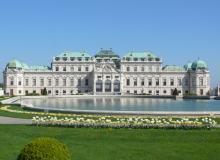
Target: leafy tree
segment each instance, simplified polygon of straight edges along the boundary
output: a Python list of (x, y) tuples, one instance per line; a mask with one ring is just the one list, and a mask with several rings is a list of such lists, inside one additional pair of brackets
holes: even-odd
[(178, 90), (177, 89), (176, 87), (173, 91), (172, 95), (174, 96), (178, 96), (179, 94)]
[(42, 91), (42, 95), (47, 95), (47, 89), (45, 87)]
[(55, 139), (51, 138), (39, 138), (32, 141), (32, 142), (26, 145), (25, 146), (22, 150), (20, 154), (18, 155), (17, 160), (71, 160), (69, 151), (66, 145), (62, 143)]

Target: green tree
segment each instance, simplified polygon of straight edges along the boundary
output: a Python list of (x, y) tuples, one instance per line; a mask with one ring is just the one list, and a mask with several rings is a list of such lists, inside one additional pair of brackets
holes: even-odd
[(69, 150), (66, 145), (62, 143), (55, 139), (51, 138), (39, 138), (32, 141), (32, 142), (26, 145), (25, 146), (22, 150), (20, 154), (18, 155), (17, 160), (70, 160), (70, 154)]
[(172, 95), (174, 96), (178, 96), (179, 94), (178, 90), (177, 89), (176, 87), (173, 91)]
[(47, 95), (47, 89), (45, 87), (42, 91), (42, 95)]

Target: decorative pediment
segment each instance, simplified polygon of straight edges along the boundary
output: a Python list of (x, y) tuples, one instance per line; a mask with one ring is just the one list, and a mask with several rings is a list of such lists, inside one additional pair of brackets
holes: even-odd
[(103, 73), (101, 72), (108, 73), (120, 73), (120, 71), (116, 69), (113, 65), (109, 64), (105, 64), (107, 63), (103, 64), (97, 64), (95, 67), (95, 72), (100, 72)]

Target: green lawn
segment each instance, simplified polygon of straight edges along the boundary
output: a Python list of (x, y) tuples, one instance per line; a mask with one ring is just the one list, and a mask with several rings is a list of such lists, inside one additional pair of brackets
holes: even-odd
[(173, 130), (151, 129), (103, 129), (81, 128), (62, 128), (40, 127), (17, 125), (0, 125), (0, 160), (16, 160), (16, 157), (23, 146), (34, 138), (44, 136), (56, 138), (63, 142), (69, 147), (72, 154), (72, 160), (163, 160), (216, 160), (220, 158), (220, 129), (206, 130)]

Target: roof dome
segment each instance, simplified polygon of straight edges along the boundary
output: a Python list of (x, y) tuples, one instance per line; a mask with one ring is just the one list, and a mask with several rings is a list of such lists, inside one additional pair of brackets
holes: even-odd
[(196, 60), (198, 61), (194, 61), (192, 64), (192, 68), (191, 66), (192, 70), (207, 70), (208, 68), (208, 67), (205, 61), (200, 60)]
[(185, 66), (184, 64), (184, 69), (187, 70), (191, 70), (192, 68), (192, 63), (191, 62), (187, 63)]
[(104, 57), (108, 57), (113, 58), (114, 57), (119, 58), (119, 55), (118, 55), (111, 50), (113, 49), (106, 50), (102, 49), (95, 55), (96, 59), (98, 57), (102, 57), (100, 58)]
[(10, 61), (7, 65), (8, 68), (23, 68), (23, 66), (21, 62), (17, 60), (13, 59), (15, 60)]

